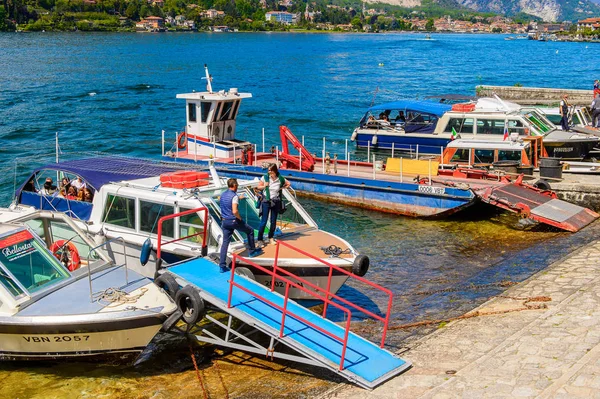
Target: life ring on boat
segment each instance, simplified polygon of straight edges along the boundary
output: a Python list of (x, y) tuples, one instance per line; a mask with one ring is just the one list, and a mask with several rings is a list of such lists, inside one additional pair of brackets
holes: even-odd
[(50, 250), (68, 269), (68, 270), (72, 272), (76, 270), (80, 267), (81, 263), (81, 259), (79, 254), (77, 248), (73, 242), (64, 240), (57, 240), (51, 245)]
[(188, 285), (178, 291), (175, 298), (175, 302), (178, 308), (183, 314), (182, 318), (187, 325), (194, 325), (204, 318), (206, 311), (205, 304), (197, 290), (192, 285)]
[(177, 145), (179, 149), (184, 149), (186, 146), (186, 135), (185, 131), (179, 134), (177, 138)]
[(367, 255), (358, 255), (355, 259), (352, 266), (352, 273), (356, 275), (361, 277), (365, 275), (369, 269), (370, 261)]

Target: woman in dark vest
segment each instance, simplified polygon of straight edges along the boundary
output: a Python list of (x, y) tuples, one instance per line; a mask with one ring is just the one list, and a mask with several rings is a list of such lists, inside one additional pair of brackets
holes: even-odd
[(268, 237), (270, 243), (274, 245), (274, 233), (275, 233), (277, 217), (281, 209), (282, 203), (282, 195), (281, 191), (285, 188), (290, 187), (290, 183), (280, 174), (276, 165), (271, 164), (266, 175), (262, 177), (258, 187), (260, 189), (264, 189), (263, 199), (260, 205), (262, 213), (261, 221), (258, 234), (258, 246), (265, 246), (264, 237), (264, 233), (268, 219), (270, 219), (270, 223)]

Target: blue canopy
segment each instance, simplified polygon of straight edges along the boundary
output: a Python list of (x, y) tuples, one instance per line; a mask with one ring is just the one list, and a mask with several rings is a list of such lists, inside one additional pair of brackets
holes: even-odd
[(37, 192), (23, 190), (24, 186), (42, 170), (53, 170), (71, 173), (82, 177), (88, 186), (96, 191), (107, 183), (157, 176), (182, 169), (175, 165), (169, 165), (155, 161), (131, 158), (113, 157), (88, 158), (49, 164), (36, 169), (17, 190), (15, 194), (20, 203), (33, 206), (38, 209), (58, 211), (65, 212), (71, 216), (88, 221), (92, 211), (92, 203), (63, 198), (56, 195), (44, 195)]
[(453, 108), (451, 105), (428, 101), (406, 100), (400, 100), (398, 101), (375, 105), (368, 110), (371, 111), (400, 110), (431, 114), (435, 115), (439, 117)]
[[(54, 170), (68, 172), (82, 177), (85, 182), (95, 190), (99, 190), (103, 185), (114, 182), (157, 176), (161, 174), (181, 170), (181, 167), (171, 166), (150, 160), (130, 158), (113, 157), (107, 156), (106, 157), (88, 158), (81, 159), (49, 164), (35, 170), (33, 174), (25, 182), (29, 181), (33, 176), (42, 170)], [(18, 194), (24, 184), (17, 191)]]

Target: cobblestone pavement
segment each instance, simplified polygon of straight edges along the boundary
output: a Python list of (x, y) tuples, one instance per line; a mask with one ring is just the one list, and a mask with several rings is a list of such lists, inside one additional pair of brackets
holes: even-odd
[[(548, 398), (600, 398), (600, 241), (596, 241), (554, 264), (504, 293), (506, 297), (533, 297), (546, 296), (551, 298), (547, 309), (521, 311), (455, 321), (417, 342), (400, 356), (414, 363), (412, 369), (371, 391), (367, 391), (348, 384), (341, 385), (325, 394), (322, 398)], [(497, 296), (477, 309), (482, 312), (511, 309), (522, 307), (524, 301)]]

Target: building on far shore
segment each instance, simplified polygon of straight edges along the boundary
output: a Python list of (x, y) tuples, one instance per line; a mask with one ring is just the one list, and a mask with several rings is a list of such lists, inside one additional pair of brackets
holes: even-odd
[(577, 30), (580, 31), (586, 29), (590, 29), (593, 31), (600, 31), (600, 17), (596, 17), (592, 18), (588, 18), (583, 20), (579, 20), (577, 24)]
[(295, 14), (287, 12), (281, 11), (270, 11), (265, 14), (266, 21), (277, 22), (288, 25), (295, 23), (297, 18)]
[(136, 23), (136, 30), (145, 31), (160, 31), (164, 30), (164, 18), (154, 16), (150, 16)]

